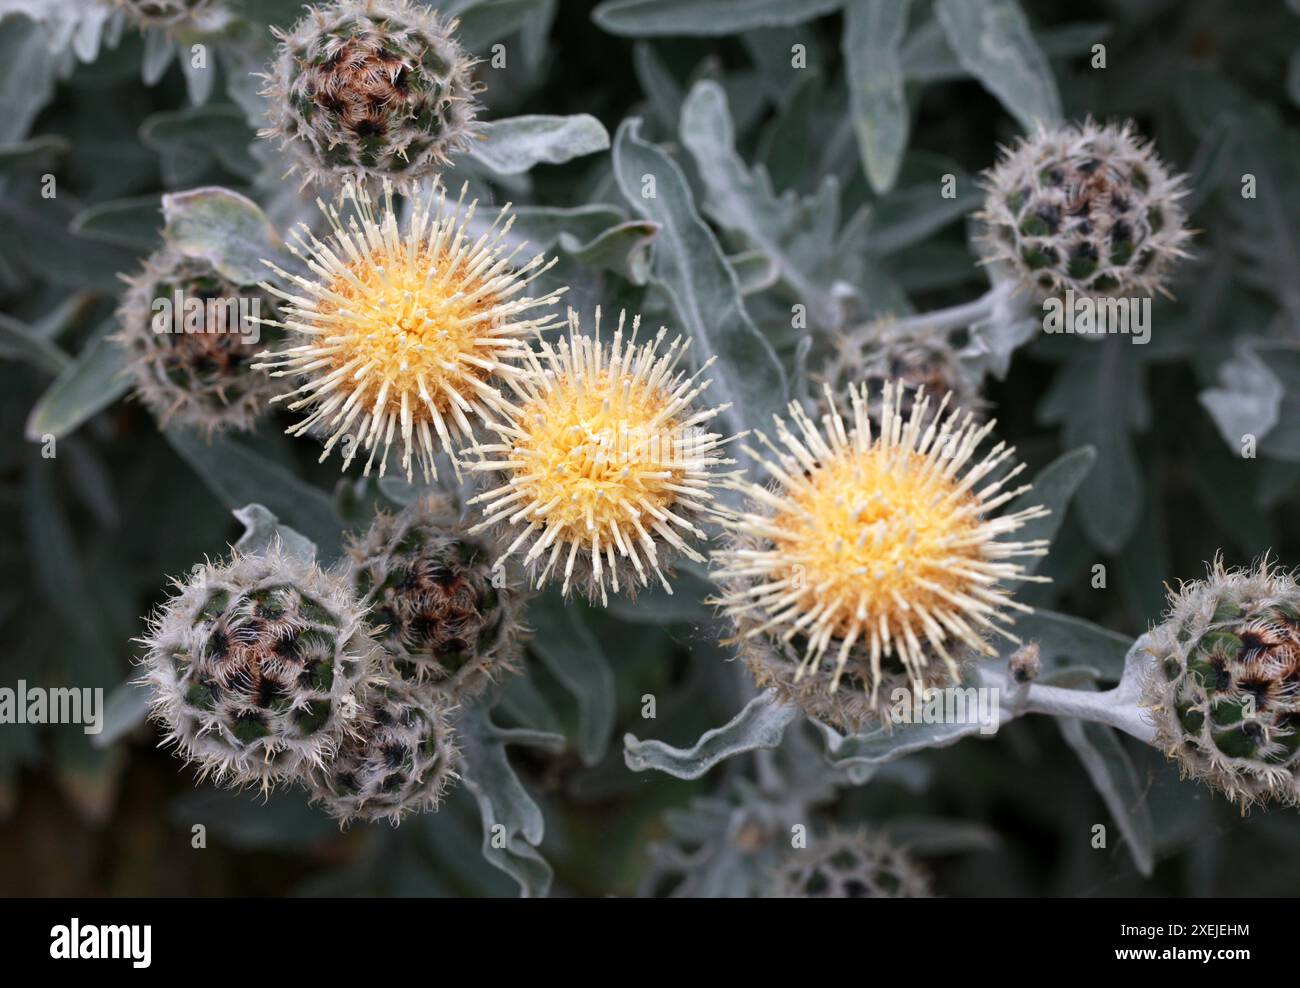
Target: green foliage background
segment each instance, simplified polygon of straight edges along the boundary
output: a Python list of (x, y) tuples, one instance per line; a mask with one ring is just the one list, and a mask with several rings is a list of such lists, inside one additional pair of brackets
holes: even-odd
[[(677, 595), (616, 602), (605, 612), (543, 598), (527, 666), (491, 717), (532, 733), (505, 751), (485, 721), (479, 743), (501, 773), (493, 799), (518, 841), (505, 871), (480, 856), (482, 809), (461, 785), (440, 814), (345, 833), (291, 792), (262, 800), (200, 786), (156, 742), (126, 681), (140, 620), (176, 575), (240, 537), (230, 509), (257, 500), (327, 547), (377, 499), (402, 500), (410, 491), (341, 480), (272, 416), (258, 433), (210, 444), (157, 425), (122, 393), (112, 348), (105, 343), (120, 282), (159, 241), (161, 194), (213, 184), (256, 201), (278, 228), (313, 208), (256, 133), (256, 70), (270, 54), (269, 24), (288, 25), (299, 6), (287, 0), (229, 0), (234, 22), (212, 45), (215, 67), (198, 77), (173, 60), (149, 86), (140, 71), (162, 64), (163, 43), (109, 23), (95, 0), (0, 0), (0, 407), (6, 440), (0, 448), (0, 684), (102, 686), (113, 695), (113, 743), (93, 748), (78, 730), (0, 725), (0, 892), (11, 894), (514, 894), (520, 886), (567, 896), (671, 891), (669, 856), (649, 846), (688, 833), (697, 895), (748, 891), (789, 822), (885, 825), (912, 845), (944, 895), (1288, 894), (1300, 889), (1299, 820), (1290, 810), (1238, 812), (1136, 742), (1074, 737), (1045, 717), (1013, 722), (995, 738), (907, 756), (858, 786), (825, 772), (821, 747), (802, 726), (776, 753), (742, 754), (692, 782), (626, 768), (623, 733), (685, 745), (733, 716), (750, 696), (739, 668), (726, 660), (700, 577), (683, 572)], [(574, 307), (626, 305), (711, 342), (747, 426), (778, 404), (781, 375), (798, 390), (835, 333), (868, 319), (965, 303), (989, 287), (967, 241), (979, 174), (1032, 116), (1134, 118), (1168, 163), (1189, 174), (1196, 255), (1156, 307), (1149, 346), (984, 329), (986, 397), (1033, 472), (1083, 445), (1096, 449), (1043, 568), (1055, 582), (1024, 593), (1035, 604), (1119, 633), (1055, 624), (1067, 662), (1115, 677), (1123, 643), (1160, 617), (1165, 584), (1198, 577), (1216, 552), (1241, 565), (1270, 549), (1287, 566), (1300, 556), (1300, 190), (1300, 5), (1285, 2), (982, 0), (692, 0), (458, 0), (466, 43), (482, 59), (504, 43), (508, 67), (479, 66), (489, 121), (533, 114), (595, 116), (609, 136), (518, 147), (562, 162), (506, 173), (479, 159), (456, 168), (482, 198), (521, 204), (530, 238), (558, 254)], [(1075, 754), (1082, 750), (1106, 753), (1098, 786)], [(808, 306), (809, 332), (791, 330), (793, 303)], [(192, 825), (208, 827), (208, 849), (190, 849)], [(647, 170), (659, 178), (656, 200), (638, 194)], [(957, 176), (957, 199), (937, 194), (942, 175)], [(1090, 846), (1095, 823), (1109, 825), (1108, 848)], [(645, 693), (658, 697), (657, 719), (640, 717)], [(1245, 433), (1258, 437), (1258, 457), (1240, 456)], [(806, 68), (791, 67), (791, 45), (805, 46)], [(1106, 68), (1089, 64), (1095, 43), (1106, 45)], [(748, 853), (747, 825), (769, 851)], [(1098, 562), (1109, 575), (1104, 589), (1089, 580)], [(54, 175), (57, 196), (41, 197), (43, 176)], [(45, 435), (57, 435), (56, 457), (42, 456)], [(1116, 792), (1128, 825), (1112, 826)], [(1240, 194), (1248, 172), (1258, 195)]]

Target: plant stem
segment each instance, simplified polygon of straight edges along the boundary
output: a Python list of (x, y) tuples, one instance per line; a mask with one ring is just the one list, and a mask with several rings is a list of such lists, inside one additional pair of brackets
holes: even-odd
[(1015, 291), (1014, 283), (1007, 281), (994, 286), (977, 299), (967, 303), (898, 319), (890, 327), (890, 333), (914, 338), (922, 336), (943, 334), (966, 327), (992, 316), (997, 306)]
[(1154, 744), (1155, 728), (1122, 686), (1105, 692), (1061, 688), (1045, 685), (1031, 684), (1026, 692), (1019, 709), (1023, 712), (1075, 718), (1103, 723), (1123, 731), (1147, 744)]

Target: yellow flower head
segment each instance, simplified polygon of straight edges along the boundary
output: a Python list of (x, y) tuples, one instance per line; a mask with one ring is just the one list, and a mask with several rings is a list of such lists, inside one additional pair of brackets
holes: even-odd
[(607, 603), (606, 577), (615, 591), (647, 584), (650, 569), (671, 594), (661, 566), (665, 553), (673, 550), (697, 562), (704, 559), (686, 540), (706, 536), (696, 523), (708, 511), (721, 466), (735, 462), (721, 457), (725, 438), (702, 427), (728, 406), (698, 409), (693, 402), (711, 383), (699, 378), (711, 360), (692, 375), (677, 369), (690, 345), (679, 336), (663, 352), (659, 351), (668, 330), (662, 328), (650, 343), (636, 344), (640, 317), (634, 318), (626, 340), (622, 313), (611, 346), (600, 342), (600, 309), (596, 309), (595, 336), (579, 336), (579, 318), (570, 310), (568, 338), (527, 355), (526, 374), (509, 379), (517, 401), (503, 423), (492, 427), (501, 440), (468, 450), (479, 457), (468, 469), (497, 473), (497, 485), (471, 500), (482, 505), (485, 520), (470, 532), (501, 523), (515, 536), (495, 566), (519, 550), (539, 589), (561, 567), (565, 594), (575, 578), (585, 583), (588, 597)]
[(770, 457), (747, 448), (776, 485), (741, 484), (751, 501), (745, 511), (730, 513), (722, 523), (736, 536), (732, 546), (714, 553), (718, 577), (727, 589), (720, 603), (736, 619), (743, 640), (765, 635), (784, 646), (796, 640), (802, 649), (786, 683), (768, 669), (767, 682), (786, 687), (791, 699), (810, 702), (805, 677), (833, 694), (848, 667), (853, 681), (871, 689), (873, 706), (882, 679), (901, 672), (916, 690), (960, 675), (953, 650), (996, 654), (984, 638), (991, 631), (1015, 641), (997, 622), (1008, 622), (1006, 608), (1029, 610), (996, 585), (1003, 580), (1028, 577), (1014, 557), (1046, 554), (1046, 541), (1010, 542), (1000, 538), (1048, 512), (1039, 506), (992, 518), (993, 510), (1031, 489), (1007, 487), (1024, 465), (993, 477), (1015, 452), (1001, 442), (981, 457), (976, 452), (995, 424), (976, 425), (971, 414), (948, 409), (949, 395), (929, 414), (929, 397), (917, 393), (909, 417), (900, 412), (906, 390), (889, 380), (883, 386), (879, 430), (872, 430), (866, 385), (849, 387), (852, 418), (848, 430), (827, 388), (828, 409), (820, 430), (796, 404), (789, 406), (796, 433), (779, 416), (775, 421), (779, 445), (758, 434)]
[(506, 238), (513, 221), (507, 204), (488, 228), (475, 236), (469, 232), (477, 201), (464, 204), (465, 188), (450, 206), (440, 184), (431, 200), (414, 195), (405, 232), (400, 234), (390, 183), (385, 180), (383, 208), (378, 215), (366, 187), (347, 184), (343, 194), (356, 208), (346, 227), (336, 207), (317, 200), (333, 231), (324, 243), (301, 225), (288, 246), (315, 274), (314, 280), (284, 271), (265, 261), (296, 293), (266, 283), (262, 286), (286, 302), (284, 326), (297, 344), (263, 356), (275, 376), (298, 376), (306, 382), (289, 394), (291, 409), (310, 407), (309, 415), (287, 431), (325, 435), (322, 462), (342, 439), (344, 470), (363, 448), (369, 451), (364, 471), (368, 474), (377, 455), (381, 477), (394, 439), (401, 437), (401, 465), (410, 480), (417, 460), (427, 481), (435, 476), (434, 455), (471, 441), (474, 418), (487, 423), (490, 411), (509, 408), (491, 379), (521, 372), (512, 362), (528, 350), (524, 337), (551, 324), (551, 316), (534, 317), (531, 311), (552, 304), (564, 289), (536, 298), (520, 292), (549, 266), (540, 253), (517, 270), (510, 265), (524, 245), (509, 248)]

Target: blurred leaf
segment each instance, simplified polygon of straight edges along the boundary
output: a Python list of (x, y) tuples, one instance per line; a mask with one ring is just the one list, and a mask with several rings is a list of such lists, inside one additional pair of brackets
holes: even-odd
[(694, 624), (711, 620), (715, 610), (704, 600), (716, 590), (711, 582), (684, 568), (678, 568), (673, 578), (674, 593), (668, 594), (660, 585), (639, 589), (635, 599), (619, 595), (610, 598), (608, 611), (624, 622), (662, 626), (675, 623), (689, 623)]
[(1080, 523), (1094, 545), (1110, 553), (1119, 550), (1131, 536), (1143, 505), (1143, 478), (1133, 447), (1132, 430), (1144, 428), (1148, 417), (1141, 364), (1123, 337), (1108, 337), (1098, 341), (1078, 342), (1091, 350), (1060, 368), (1038, 411), (1042, 422), (1062, 424), (1062, 442), (1067, 446), (1093, 445), (1099, 453), (1095, 468), (1084, 479), (1077, 505)]
[[(5, 195), (0, 197), (0, 247), (7, 258), (17, 266), (55, 284), (78, 292), (94, 289), (113, 295), (122, 289), (119, 274), (136, 264), (138, 251), (78, 238), (68, 229), (74, 215), (66, 197), (31, 199), (16, 194), (15, 183), (10, 183)], [(35, 195), (40, 185), (33, 175), (30, 184), (23, 182), (24, 191)]]
[(984, 824), (973, 821), (931, 819), (905, 819), (891, 820), (884, 829), (893, 841), (917, 857), (1000, 850), (1005, 842), (997, 831)]
[[(697, 366), (715, 354), (719, 359), (712, 369), (712, 399), (731, 403), (731, 408), (723, 415), (733, 433), (769, 420), (770, 414), (783, 406), (787, 392), (786, 376), (769, 343), (759, 333), (741, 304), (738, 285), (712, 232), (695, 211), (690, 190), (678, 166), (662, 152), (638, 137), (638, 121), (634, 119), (623, 122), (616, 138), (613, 156), (618, 185), (631, 207), (661, 226), (654, 258), (653, 280), (669, 294), (680, 324), (694, 337), (693, 356)], [(641, 195), (647, 179), (653, 179), (656, 195), (647, 198)]]
[(908, 139), (909, 121), (900, 52), (907, 24), (911, 0), (846, 0), (843, 44), (855, 130), (865, 173), (877, 194), (889, 191), (895, 182)]
[(726, 725), (706, 731), (690, 749), (675, 748), (657, 740), (640, 740), (629, 733), (624, 736), (624, 760), (630, 770), (638, 772), (654, 769), (680, 779), (698, 779), (719, 763), (733, 756), (758, 749), (771, 749), (779, 745), (787, 728), (800, 714), (798, 708), (778, 701), (774, 690), (769, 689), (753, 699)]
[(460, 44), (469, 52), (486, 57), (488, 47), (522, 27), (545, 0), (480, 0), (456, 14), (460, 22), (456, 36)]
[(331, 498), (322, 490), (300, 479), (284, 466), (270, 461), (228, 437), (215, 436), (209, 441), (191, 431), (169, 425), (163, 435), (181, 457), (194, 469), (217, 499), (230, 511), (242, 510), (248, 504), (261, 504), (316, 544), (320, 550), (322, 564), (337, 557), (341, 541), (340, 524), (334, 514)]
[(51, 167), (57, 159), (64, 157), (71, 149), (71, 144), (66, 138), (56, 135), (43, 135), (23, 141), (0, 146), (0, 176), (21, 170), (35, 170)]
[(908, 182), (877, 201), (873, 207), (866, 247), (869, 254), (876, 257), (886, 256), (924, 240), (939, 230), (979, 207), (982, 201), (982, 193), (968, 176), (958, 168), (945, 164), (954, 178), (954, 194), (950, 199), (942, 194), (941, 183), (945, 176), (937, 174), (918, 182)]
[(592, 18), (599, 27), (613, 34), (633, 36), (678, 35), (725, 35), (757, 27), (794, 25), (831, 12), (841, 7), (845, 0), (743, 0), (607, 0), (593, 11)]
[[(927, 20), (911, 32), (903, 48), (903, 59), (905, 75), (908, 81), (923, 82), (938, 82), (967, 77), (971, 74), (956, 57), (948, 43), (943, 28), (936, 20)], [(1073, 57), (1090, 52), (1093, 45), (1105, 40), (1111, 32), (1111, 24), (1104, 22), (1083, 22), (1055, 27), (1049, 27), (1034, 33), (1042, 53), (1050, 57)]]
[(0, 90), (4, 95), (4, 113), (0, 117), (0, 145), (10, 145), (23, 139), (41, 110), (54, 96), (57, 60), (51, 56), (46, 44), (47, 30), (32, 19), (9, 16), (0, 21)]
[(577, 701), (579, 723), (576, 747), (585, 764), (591, 765), (600, 761), (607, 751), (615, 715), (614, 675), (599, 643), (574, 606), (554, 592), (530, 601), (527, 618), (536, 633), (528, 645), (541, 659), (546, 667)]
[(1057, 723), (1065, 739), (1075, 751), (1126, 840), (1135, 865), (1143, 877), (1150, 877), (1154, 867), (1154, 828), (1142, 786), (1132, 763), (1114, 729), (1106, 725), (1067, 718), (1057, 718)]
[[(186, 85), (189, 102), (196, 108), (203, 107), (211, 94), (217, 71), (216, 61), (198, 65), (190, 50), (183, 48), (179, 62)], [(240, 132), (232, 131), (232, 145), (227, 148), (214, 148), (217, 159), (225, 167), (233, 172), (251, 176), (256, 173), (256, 168), (244, 147), (248, 142)], [(235, 114), (241, 123), (245, 123), (242, 112)]]
[(121, 373), (123, 362), (122, 350), (107, 338), (117, 329), (115, 319), (109, 319), (100, 325), (71, 364), (64, 369), (33, 406), (26, 423), (25, 434), (29, 440), (38, 441), (48, 435), (59, 438), (71, 433), (91, 417), (110, 405), (126, 392), (129, 385)]
[(262, 259), (280, 261), (280, 238), (258, 205), (243, 195), (221, 187), (207, 187), (162, 196), (162, 203), (167, 235), (170, 242), (188, 256), (205, 259), (227, 278), (239, 285), (253, 285), (265, 279), (269, 272)]
[[(1043, 469), (1034, 479), (1032, 489), (1010, 503), (1004, 511), (1009, 514), (1037, 505), (1048, 508), (1050, 512), (1046, 517), (1029, 521), (1016, 534), (1016, 540), (1024, 542), (1042, 539), (1053, 540), (1065, 516), (1067, 508), (1075, 492), (1092, 468), (1097, 458), (1096, 449), (1090, 446), (1085, 446), (1063, 454)], [(1044, 557), (1028, 557), (1024, 563), (1026, 574), (1033, 574), (1038, 570)]]
[(1034, 642), (1038, 644), (1044, 672), (1049, 673), (1064, 669), (1083, 669), (1095, 671), (1101, 679), (1118, 681), (1123, 673), (1126, 656), (1133, 643), (1132, 637), (1123, 635), (1081, 619), (1042, 608), (1035, 608), (1031, 614), (1016, 614), (1014, 632), (1024, 643)]
[[(1300, 137), (1293, 128), (1286, 126), (1272, 108), (1254, 105), (1235, 125), (1240, 138), (1234, 153), (1232, 169), (1241, 173), (1223, 197), (1234, 221), (1232, 244), (1241, 261), (1240, 272), (1249, 282), (1272, 294), (1293, 320), (1300, 320), (1300, 281), (1294, 274), (1300, 267), (1300, 200), (1292, 193), (1294, 176), (1300, 171)], [(1246, 174), (1254, 177), (1255, 195), (1249, 199), (1241, 193)]]
[(108, 747), (146, 722), (151, 691), (148, 686), (140, 684), (133, 675), (113, 689), (105, 698), (103, 728), (99, 734), (92, 736), (92, 744), (97, 747)]
[(608, 149), (610, 145), (608, 133), (600, 122), (588, 114), (576, 114), (567, 116), (528, 115), (484, 122), (479, 129), (483, 139), (475, 142), (469, 153), (474, 159), (499, 174), (512, 175), (526, 172), (539, 163), (557, 164)]
[(57, 619), (59, 633), (67, 636), (60, 662), (59, 677), (64, 685), (79, 688), (102, 687), (120, 677), (117, 659), (106, 632), (101, 593), (95, 593), (62, 499), (55, 484), (56, 459), (30, 459), (25, 477), (23, 507), (23, 526), (26, 536), (29, 571), (26, 577), (44, 597), (49, 614)]
[[(259, 167), (249, 152), (249, 146), (255, 136), (240, 108), (228, 105), (188, 107), (178, 111), (163, 111), (150, 115), (140, 127), (140, 137), (144, 144), (160, 153), (166, 183), (170, 186), (190, 184), (202, 178), (210, 163), (214, 162), (232, 175), (250, 179), (257, 175)], [(209, 68), (203, 74), (209, 74), (215, 69)], [(181, 61), (188, 65), (188, 58)]]
[(130, 199), (116, 200), (89, 207), (76, 214), (70, 226), (71, 231), (78, 236), (104, 243), (123, 246), (146, 252), (155, 250), (163, 244), (161, 234), (164, 223), (159, 195), (150, 195)]
[[(1201, 390), (1199, 402), (1208, 411), (1224, 440), (1232, 450), (1239, 452), (1245, 436), (1253, 436), (1261, 442), (1279, 422), (1283, 399), (1286, 389), (1271, 366), (1275, 355), (1270, 352), (1268, 360), (1264, 359), (1249, 342), (1242, 342), (1234, 357), (1220, 365), (1218, 372), (1220, 387)], [(1295, 358), (1300, 356), (1300, 348), (1286, 346), (1269, 348), (1283, 351), (1279, 356), (1283, 365), (1291, 363), (1295, 385), (1300, 386), (1300, 377), (1294, 374), (1300, 365)]]
[(58, 375), (72, 363), (71, 359), (56, 345), (38, 334), (31, 328), (0, 312), (0, 354), (10, 359), (20, 359), (51, 375)]
[(1026, 131), (1032, 132), (1038, 124), (1051, 125), (1060, 122), (1062, 111), (1056, 83), (1046, 59), (1034, 38), (1024, 14), (1016, 0), (935, 0), (935, 14), (954, 53), (962, 65), (996, 96)]
[(210, 835), (237, 848), (249, 850), (276, 850), (289, 853), (302, 852), (312, 845), (338, 836), (340, 826), (322, 810), (310, 805), (305, 794), (297, 789), (280, 789), (262, 798), (243, 791), (215, 788), (209, 785), (176, 799), (168, 815), (173, 824), (188, 832), (196, 825), (203, 825)]
[(647, 99), (655, 121), (664, 133), (671, 133), (676, 129), (684, 96), (682, 88), (660, 58), (651, 43), (640, 41), (633, 46), (633, 66), (642, 89)]

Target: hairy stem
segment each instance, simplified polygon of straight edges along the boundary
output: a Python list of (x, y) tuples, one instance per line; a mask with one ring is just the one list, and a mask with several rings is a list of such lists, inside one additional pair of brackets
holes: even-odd
[(943, 334), (966, 327), (992, 316), (996, 306), (1015, 290), (1014, 284), (1008, 281), (994, 286), (977, 299), (967, 303), (898, 319), (890, 328), (891, 333), (913, 337)]
[(1155, 728), (1123, 687), (1101, 692), (1063, 688), (1034, 684), (1029, 687), (1019, 708), (1021, 712), (1038, 713), (1089, 720), (1109, 725), (1125, 732), (1147, 744), (1154, 744)]

